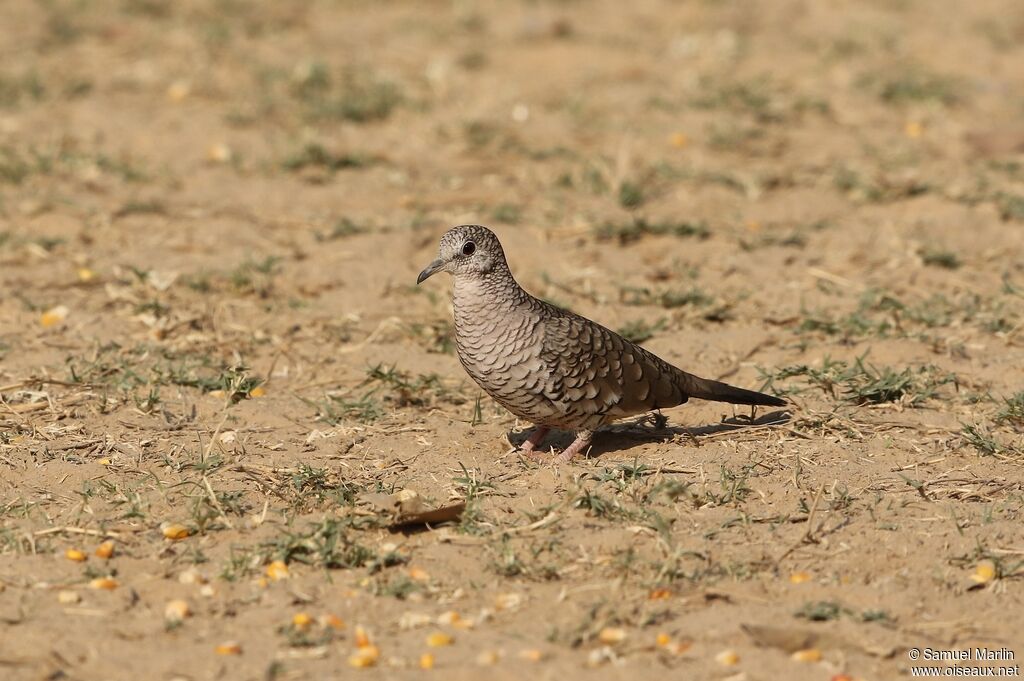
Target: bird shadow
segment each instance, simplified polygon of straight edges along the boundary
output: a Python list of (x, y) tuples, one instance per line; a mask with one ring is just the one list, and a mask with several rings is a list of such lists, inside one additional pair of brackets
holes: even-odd
[[(624, 451), (646, 442), (669, 442), (679, 437), (690, 438), (696, 440), (730, 432), (765, 429), (789, 423), (792, 419), (792, 413), (784, 409), (753, 417), (738, 415), (724, 419), (719, 423), (689, 427), (665, 425), (666, 418), (660, 414), (644, 416), (633, 421), (622, 423), (597, 431), (587, 454), (587, 458), (596, 458), (619, 451)], [(575, 435), (570, 432), (552, 430), (537, 450), (548, 451), (553, 447), (557, 451), (563, 450), (573, 442)], [(515, 433), (509, 433), (509, 440), (516, 448), (521, 447), (533, 430), (528, 429)]]

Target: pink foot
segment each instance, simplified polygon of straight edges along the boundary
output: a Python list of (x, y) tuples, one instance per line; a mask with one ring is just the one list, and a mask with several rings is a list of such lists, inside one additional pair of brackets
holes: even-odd
[(579, 431), (576, 438), (572, 444), (561, 453), (555, 457), (553, 463), (558, 464), (567, 463), (571, 461), (580, 453), (589, 447), (593, 434), (591, 431)]
[(542, 459), (543, 455), (535, 450), (540, 445), (551, 428), (545, 426), (541, 426), (536, 428), (527, 440), (521, 447), (523, 454), (532, 459)]

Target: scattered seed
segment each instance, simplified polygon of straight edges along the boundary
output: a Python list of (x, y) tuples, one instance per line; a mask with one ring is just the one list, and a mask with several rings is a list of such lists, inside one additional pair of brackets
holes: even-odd
[(232, 160), (233, 154), (230, 148), (225, 143), (213, 143), (207, 150), (207, 159), (214, 163), (226, 163)]
[(801, 571), (795, 572), (790, 575), (789, 580), (792, 584), (799, 584), (807, 582), (811, 580), (812, 576), (808, 572)]
[(454, 643), (454, 638), (449, 634), (442, 632), (434, 632), (427, 636), (426, 643), (429, 647), (441, 647), (448, 646)]
[(119, 584), (117, 580), (111, 577), (94, 578), (90, 583), (90, 588), (98, 590), (112, 590), (117, 588)]
[(312, 619), (306, 612), (299, 612), (294, 615), (292, 619), (292, 625), (296, 630), (303, 631), (309, 628), (312, 623)]
[(543, 650), (535, 649), (527, 649), (520, 651), (519, 656), (522, 659), (533, 662), (539, 662), (543, 660), (544, 656)]
[(40, 318), (40, 323), (45, 329), (62, 323), (67, 317), (69, 313), (69, 309), (65, 306), (61, 305), (52, 308), (44, 312)]
[(692, 643), (688, 641), (672, 641), (665, 648), (666, 651), (673, 655), (683, 655), (692, 647)]
[(822, 656), (820, 650), (812, 648), (810, 649), (805, 649), (796, 651), (791, 655), (791, 659), (801, 662), (817, 662), (821, 660)]
[(167, 539), (173, 541), (178, 541), (187, 538), (191, 533), (190, 529), (182, 525), (174, 523), (169, 523), (165, 522), (160, 525), (163, 536)]
[(234, 641), (228, 641), (216, 646), (215, 650), (216, 654), (226, 656), (234, 656), (242, 654), (242, 648), (240, 644)]
[(995, 563), (990, 560), (981, 560), (970, 577), (972, 581), (978, 584), (986, 584), (992, 581), (996, 578), (997, 574)]
[(368, 634), (362, 626), (356, 626), (354, 633), (354, 643), (359, 648), (364, 648), (372, 646), (372, 642)]
[(734, 666), (739, 663), (740, 657), (734, 650), (726, 650), (722, 651), (715, 656), (715, 660), (721, 665), (726, 666)]
[(499, 611), (514, 610), (518, 609), (522, 604), (524, 599), (522, 595), (517, 593), (507, 593), (503, 594), (499, 594), (495, 599), (494, 604), (495, 609)]
[(435, 659), (433, 655), (429, 653), (424, 653), (419, 660), (419, 664), (420, 668), (426, 670), (433, 669), (435, 663)]
[(194, 568), (189, 568), (179, 574), (178, 579), (179, 583), (187, 585), (198, 584), (204, 584), (208, 581), (204, 575)]
[(438, 616), (437, 623), (443, 625), (452, 625), (457, 623), (462, 619), (457, 611), (447, 611)]
[(627, 638), (627, 633), (624, 629), (615, 627), (605, 627), (598, 633), (598, 639), (602, 644), (611, 645), (620, 643)]
[(115, 546), (113, 541), (109, 540), (106, 540), (99, 545), (95, 550), (94, 554), (98, 557), (104, 559), (110, 559), (113, 555)]
[(500, 655), (497, 651), (491, 650), (481, 651), (476, 658), (476, 663), (481, 666), (491, 666), (497, 663), (500, 659)]
[(369, 644), (358, 648), (357, 651), (348, 658), (348, 662), (350, 666), (358, 668), (365, 668), (375, 666), (379, 658), (379, 650), (376, 645)]
[(608, 646), (601, 646), (590, 651), (587, 656), (586, 662), (586, 666), (593, 668), (601, 666), (615, 658), (615, 652)]
[(405, 612), (399, 619), (399, 628), (405, 630), (422, 627), (433, 623), (433, 617), (423, 613)]
[(318, 617), (318, 622), (321, 627), (339, 630), (345, 628), (345, 622), (337, 616), (333, 614), (325, 614)]
[(165, 607), (164, 616), (166, 621), (172, 623), (179, 623), (191, 615), (191, 610), (187, 601), (179, 599), (168, 601)]
[(81, 597), (79, 593), (69, 590), (60, 590), (57, 595), (58, 602), (62, 604), (75, 604), (81, 602)]
[(78, 549), (68, 548), (65, 553), (65, 557), (69, 560), (77, 562), (83, 562), (87, 560), (87, 555), (82, 551)]
[(278, 581), (290, 578), (289, 577), (289, 569), (286, 563), (277, 559), (266, 566), (266, 574), (269, 579), (273, 581)]

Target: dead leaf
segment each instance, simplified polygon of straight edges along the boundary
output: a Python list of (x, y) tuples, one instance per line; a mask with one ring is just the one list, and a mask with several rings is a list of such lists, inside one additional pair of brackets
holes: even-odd
[(460, 518), (465, 509), (465, 502), (458, 502), (435, 508), (429, 508), (421, 496), (415, 490), (405, 489), (390, 495), (378, 494), (364, 495), (362, 499), (371, 505), (382, 515), (388, 516), (390, 520), (389, 525), (392, 529), (417, 525), (435, 525), (448, 522), (455, 522)]

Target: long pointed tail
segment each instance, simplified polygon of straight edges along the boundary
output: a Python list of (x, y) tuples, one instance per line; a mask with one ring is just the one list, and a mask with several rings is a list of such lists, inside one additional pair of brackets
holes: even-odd
[(785, 406), (789, 403), (777, 397), (733, 386), (722, 382), (702, 378), (688, 374), (687, 391), (689, 396), (701, 399), (743, 405)]

